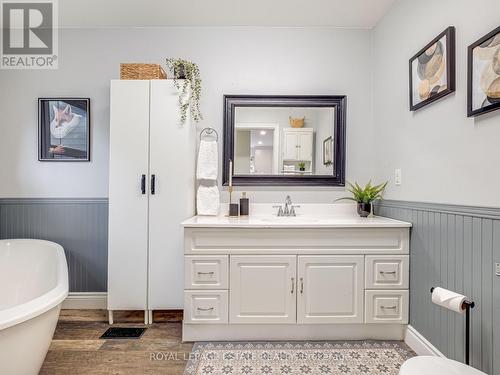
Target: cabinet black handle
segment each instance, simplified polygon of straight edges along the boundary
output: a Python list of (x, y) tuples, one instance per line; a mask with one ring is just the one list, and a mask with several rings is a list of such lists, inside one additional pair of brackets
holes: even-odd
[(156, 179), (155, 174), (152, 174), (151, 177), (151, 195), (155, 195), (155, 183)]
[(143, 195), (146, 194), (146, 175), (144, 174), (142, 174), (141, 179), (141, 192)]

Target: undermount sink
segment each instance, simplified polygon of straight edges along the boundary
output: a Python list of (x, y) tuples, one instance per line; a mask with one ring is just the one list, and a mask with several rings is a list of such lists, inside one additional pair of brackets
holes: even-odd
[(341, 228), (389, 228), (398, 227), (403, 228), (412, 226), (411, 224), (381, 217), (361, 218), (356, 214), (356, 208), (354, 204), (301, 204), (301, 207), (293, 206), (299, 211), (296, 211), (296, 216), (277, 216), (278, 210), (276, 206), (270, 207), (269, 203), (254, 203), (250, 209), (250, 215), (246, 216), (232, 217), (228, 217), (225, 209), (219, 216), (196, 216), (186, 220), (181, 224), (187, 228), (261, 228), (298, 229), (303, 228), (307, 229), (316, 228), (326, 229)]
[(288, 222), (295, 222), (299, 221), (303, 223), (313, 223), (318, 221), (317, 219), (300, 216), (300, 217), (294, 216), (296, 217), (290, 216), (272, 216), (274, 217), (269, 217), (259, 218), (260, 221), (273, 223)]

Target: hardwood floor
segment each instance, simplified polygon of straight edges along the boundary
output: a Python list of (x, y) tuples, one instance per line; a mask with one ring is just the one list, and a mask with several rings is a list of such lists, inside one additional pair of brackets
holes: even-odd
[[(99, 337), (110, 327), (107, 323), (107, 313), (103, 310), (62, 310), (53, 340), (40, 373), (45, 375), (72, 374), (135, 374), (165, 374), (172, 375), (183, 374), (188, 357), (192, 347), (192, 343), (182, 343), (181, 338), (182, 325), (180, 313), (155, 313), (155, 323), (151, 325), (140, 339), (121, 340), (100, 340)], [(137, 313), (115, 312), (115, 326), (125, 327), (130, 326), (143, 327), (143, 315)]]

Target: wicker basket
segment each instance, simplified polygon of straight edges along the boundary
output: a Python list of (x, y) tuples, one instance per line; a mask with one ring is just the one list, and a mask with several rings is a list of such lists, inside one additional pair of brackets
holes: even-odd
[(302, 128), (304, 125), (305, 121), (305, 117), (301, 118), (292, 118), (290, 115), (289, 117), (289, 122), (291, 126), (291, 127), (296, 128)]
[(163, 69), (159, 64), (130, 63), (129, 63), (121, 63), (120, 66), (120, 79), (125, 80), (134, 80), (163, 79), (167, 79), (167, 75)]

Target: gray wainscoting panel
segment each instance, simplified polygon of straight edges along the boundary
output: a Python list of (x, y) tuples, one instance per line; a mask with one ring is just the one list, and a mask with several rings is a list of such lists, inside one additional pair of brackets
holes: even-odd
[(48, 240), (56, 242), (63, 246), (66, 254), (69, 271), (69, 286), (70, 292), (107, 292), (107, 258), (108, 236), (108, 199), (0, 199), (0, 239), (19, 238), (34, 238)]
[(377, 204), (375, 211), (378, 215), (413, 222), (410, 252), (410, 324), (422, 334), (446, 356), (464, 362), (464, 338), (465, 316), (444, 309), (431, 302), (430, 290), (431, 286), (441, 286), (466, 295), (473, 299), (477, 306), (472, 311), (472, 347), (471, 364), (489, 374), (500, 375), (500, 277), (494, 273), (495, 262), (500, 262), (500, 209), (395, 201), (383, 201)]

